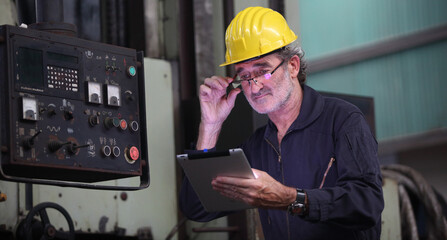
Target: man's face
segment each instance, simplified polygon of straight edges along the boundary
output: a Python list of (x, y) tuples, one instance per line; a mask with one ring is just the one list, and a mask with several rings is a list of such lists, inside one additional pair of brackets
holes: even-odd
[[(286, 67), (288, 62), (281, 63), (282, 61), (274, 54), (258, 59), (247, 62), (236, 64), (235, 68), (238, 75), (243, 78), (251, 78), (257, 76), (256, 81), (243, 81), (241, 84), (246, 98), (254, 110), (262, 114), (268, 114), (280, 110), (288, 101), (297, 84), (294, 84)], [(271, 76), (270, 78), (265, 78), (263, 74), (270, 73), (279, 66)]]

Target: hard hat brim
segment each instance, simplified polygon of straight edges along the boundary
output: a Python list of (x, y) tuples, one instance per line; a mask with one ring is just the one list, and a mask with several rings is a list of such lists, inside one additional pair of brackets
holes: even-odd
[[(234, 64), (251, 60), (258, 59), (265, 56), (277, 51), (285, 47), (286, 46), (281, 46), (275, 49), (272, 49), (271, 51), (257, 56), (244, 58), (231, 61), (227, 62), (225, 62), (219, 65), (219, 67), (227, 66), (233, 64)], [(289, 43), (287, 45), (294, 42), (297, 38), (296, 34), (293, 40)]]

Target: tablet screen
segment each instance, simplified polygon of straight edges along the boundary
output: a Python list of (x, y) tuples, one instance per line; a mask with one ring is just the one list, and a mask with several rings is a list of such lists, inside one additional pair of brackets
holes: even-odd
[(205, 209), (209, 212), (222, 211), (232, 211), (246, 209), (254, 207), (243, 202), (228, 198), (213, 190), (211, 183), (212, 179), (218, 176), (226, 176), (246, 178), (255, 178), (250, 166), (242, 149), (237, 148), (222, 152), (212, 152), (193, 154), (185, 154), (177, 155), (177, 159), (182, 168)]

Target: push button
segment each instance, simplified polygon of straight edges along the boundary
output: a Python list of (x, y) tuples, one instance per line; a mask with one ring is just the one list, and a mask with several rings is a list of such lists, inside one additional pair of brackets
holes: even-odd
[(133, 146), (129, 148), (126, 148), (125, 152), (125, 156), (127, 161), (132, 164), (139, 158), (139, 151), (137, 147)]
[(129, 66), (127, 69), (127, 73), (129, 77), (134, 77), (136, 74), (136, 68), (133, 66)]
[(128, 125), (126, 120), (122, 119), (121, 121), (120, 119), (120, 127), (122, 130), (126, 130)]

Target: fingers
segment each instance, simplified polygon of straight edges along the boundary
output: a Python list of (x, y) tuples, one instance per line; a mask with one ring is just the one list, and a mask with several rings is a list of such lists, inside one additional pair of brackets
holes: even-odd
[(239, 187), (235, 186), (226, 185), (222, 185), (217, 183), (218, 184), (213, 184), (213, 189), (219, 192), (220, 194), (229, 198), (243, 200), (246, 199), (245, 193), (246, 195), (246, 189), (243, 189)]
[(213, 76), (209, 78), (207, 78), (205, 79), (204, 84), (210, 88), (218, 90), (226, 90), (226, 89), (231, 81), (232, 79), (227, 77)]
[[(265, 172), (252, 168), (253, 174), (254, 172), (255, 179), (251, 179), (239, 178), (222, 176), (218, 176), (212, 181), (214, 182), (227, 185), (238, 186), (246, 188), (251, 187), (258, 185), (258, 182), (263, 180), (264, 178), (261, 176), (265, 176)], [(258, 180), (260, 181), (255, 181)]]
[(232, 198), (236, 198), (240, 191), (237, 187), (231, 187), (219, 185), (213, 185), (213, 189), (219, 192), (223, 195)]
[(245, 188), (249, 187), (253, 185), (252, 180), (252, 179), (237, 178), (233, 177), (217, 176), (212, 182), (218, 185), (224, 185), (235, 186), (243, 188)]
[[(213, 76), (205, 79), (203, 84), (201, 84), (199, 90), (199, 94), (202, 100), (208, 101), (217, 100), (225, 96), (229, 85), (233, 79), (228, 77)], [(230, 95), (229, 93), (230, 101), (234, 102), (235, 99), (240, 90), (239, 90), (234, 92), (232, 91)]]
[(231, 102), (234, 107), (234, 105), (237, 95), (242, 91), (238, 88), (237, 88), (235, 89), (234, 89), (229, 93), (227, 98), (229, 102)]
[(265, 172), (256, 169), (252, 169), (257, 178), (251, 179), (247, 179), (232, 177), (218, 176), (211, 182), (213, 189), (217, 191), (224, 196), (242, 201), (253, 206), (259, 207), (283, 209), (290, 204), (288, 197), (294, 195), (289, 193), (289, 190), (296, 191), (294, 188), (286, 187)]
[[(200, 103), (201, 111), (201, 126), (206, 126), (202, 129), (214, 129), (218, 131), (207, 132), (212, 134), (212, 138), (217, 137), (220, 131), (222, 124), (228, 116), (233, 108), (234, 108), (236, 97), (240, 92), (240, 90), (232, 90), (227, 96), (227, 88), (232, 79), (227, 77), (220, 77), (215, 76), (205, 79), (204, 84), (200, 85), (199, 94)], [(199, 132), (199, 136), (202, 134)]]
[(203, 84), (201, 86), (200, 84), (199, 91), (199, 95), (201, 99), (206, 100), (211, 100), (212, 93), (212, 89), (209, 87)]
[(222, 195), (229, 198), (241, 201), (254, 206), (258, 206), (259, 200), (252, 192), (249, 188), (238, 186), (223, 184), (213, 181), (213, 189), (217, 191)]

